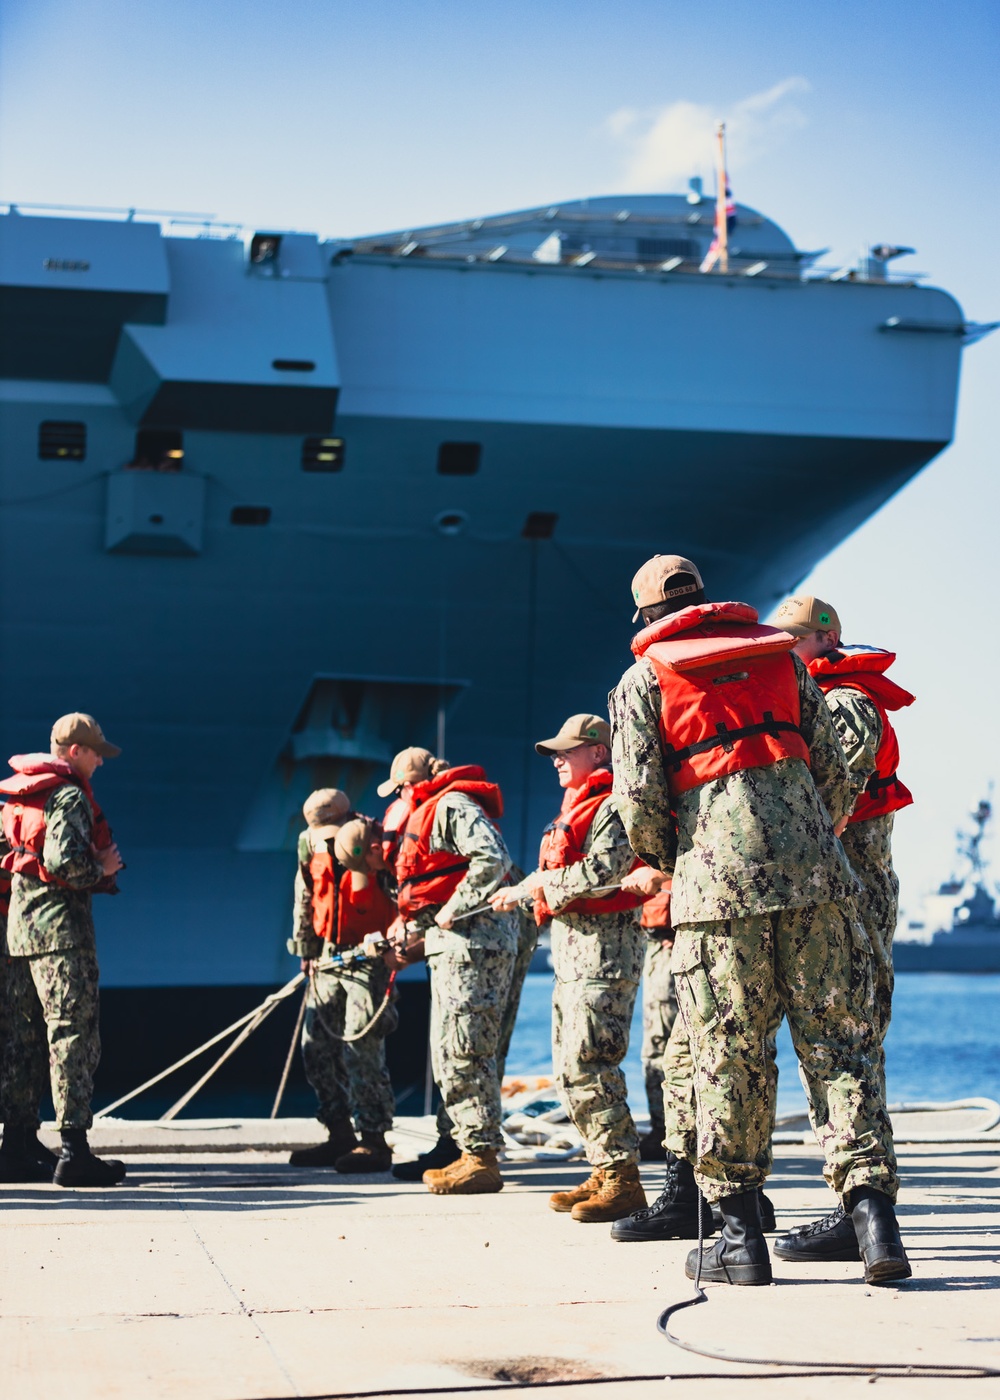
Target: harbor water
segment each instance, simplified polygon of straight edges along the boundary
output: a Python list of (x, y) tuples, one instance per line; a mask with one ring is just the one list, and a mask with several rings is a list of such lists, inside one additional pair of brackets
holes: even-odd
[[(945, 1101), (974, 1096), (1000, 1097), (1000, 975), (984, 975), (903, 973), (896, 976), (892, 1021), (886, 1043), (888, 1097), (891, 1103), (931, 1100)], [(507, 1065), (508, 1073), (540, 1075), (551, 1071), (551, 978), (538, 975), (527, 978)], [(802, 1111), (806, 1105), (786, 1024), (779, 1034), (779, 1116)], [(646, 1111), (641, 1064), (641, 1012), (638, 1002), (625, 1066), (630, 1102), (636, 1112)]]

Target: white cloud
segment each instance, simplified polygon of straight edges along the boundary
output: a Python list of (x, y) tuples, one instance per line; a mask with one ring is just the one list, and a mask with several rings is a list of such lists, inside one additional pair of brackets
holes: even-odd
[(777, 147), (788, 135), (804, 126), (808, 120), (795, 99), (811, 89), (805, 77), (792, 76), (766, 90), (747, 97), (721, 112), (703, 104), (681, 100), (653, 109), (620, 109), (606, 118), (605, 131), (625, 148), (626, 163), (620, 188), (637, 191), (681, 189), (689, 176), (699, 173), (707, 177), (715, 166), (714, 130), (717, 120), (726, 120), (730, 171), (743, 167)]

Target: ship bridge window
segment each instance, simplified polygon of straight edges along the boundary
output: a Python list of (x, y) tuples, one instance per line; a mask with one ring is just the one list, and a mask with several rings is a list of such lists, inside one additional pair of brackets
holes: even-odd
[(311, 360), (289, 359), (278, 358), (272, 361), (272, 368), (278, 371), (287, 372), (313, 372), (316, 368), (316, 363)]
[(439, 445), (437, 465), (438, 473), (444, 475), (472, 475), (477, 473), (480, 465), (482, 446), (479, 442), (444, 442)]
[(83, 461), (86, 455), (86, 425), (82, 421), (42, 421), (39, 427), (38, 448), (38, 457), (42, 460), (68, 460)]
[(338, 472), (343, 469), (345, 461), (345, 442), (343, 438), (335, 437), (308, 437), (303, 440), (301, 458), (302, 471), (313, 472)]
[(180, 430), (168, 429), (141, 429), (137, 431), (133, 459), (127, 465), (130, 469), (166, 472), (176, 472), (181, 470), (184, 456), (183, 435)]
[(282, 240), (281, 235), (270, 233), (255, 233), (251, 239), (249, 253), (250, 263), (256, 266), (265, 266), (275, 263), (278, 257)]
[(232, 508), (230, 515), (231, 524), (241, 526), (266, 526), (271, 520), (271, 508), (264, 506), (238, 506)]

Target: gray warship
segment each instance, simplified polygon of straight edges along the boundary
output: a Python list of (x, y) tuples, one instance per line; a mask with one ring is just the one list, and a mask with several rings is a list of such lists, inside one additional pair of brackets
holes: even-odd
[(675, 549), (699, 560), (713, 596), (746, 598), (764, 611), (938, 454), (952, 439), (962, 348), (981, 333), (948, 293), (892, 269), (903, 248), (875, 244), (853, 266), (827, 267), (758, 211), (735, 205), (726, 265), (704, 271), (716, 210), (695, 181), (687, 194), (597, 197), (439, 226), (348, 239), (121, 213), (10, 207), (0, 217), (0, 401), (3, 679), (0, 726), (5, 755), (44, 748), (53, 716), (80, 708), (94, 713), (125, 754), (102, 770), (97, 787), (127, 861), (122, 897), (104, 902), (99, 920), (105, 1006), (128, 1014), (128, 1053), (139, 1055), (147, 1026), (183, 1023), (186, 1049), (201, 1015), (214, 1022), (291, 974), (285, 944), (301, 801), (314, 785), (342, 786), (362, 810), (382, 811), (374, 790), (394, 751), (414, 741), (485, 767), (506, 793), (505, 832), (516, 858), (528, 865), (553, 797), (530, 744), (570, 712), (598, 711), (630, 657), (629, 578), (650, 553)]
[(971, 815), (972, 831), (958, 833), (958, 872), (942, 883), (935, 894), (925, 899), (925, 911), (922, 917), (908, 922), (907, 933), (895, 940), (893, 950), (895, 971), (944, 972), (1000, 972), (1000, 915), (995, 894), (988, 881), (989, 868), (981, 847), (993, 816), (992, 802), (985, 798)]

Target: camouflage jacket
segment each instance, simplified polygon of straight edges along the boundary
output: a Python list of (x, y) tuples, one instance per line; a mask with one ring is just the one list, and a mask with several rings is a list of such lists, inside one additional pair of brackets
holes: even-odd
[(583, 842), (583, 860), (556, 870), (543, 872), (545, 899), (554, 916), (551, 922), (552, 961), (556, 977), (561, 981), (581, 979), (600, 980), (625, 980), (639, 982), (644, 945), (639, 926), (640, 908), (609, 913), (563, 912), (564, 906), (592, 890), (619, 881), (635, 860), (613, 799), (602, 804)]
[(469, 868), (451, 897), (444, 905), (423, 910), (411, 921), (426, 930), (426, 951), (428, 958), (442, 952), (456, 952), (469, 945), (487, 949), (514, 950), (517, 945), (519, 929), (517, 912), (501, 913), (490, 911), (457, 922), (452, 930), (441, 930), (433, 920), (439, 908), (451, 920), (480, 906), (500, 886), (511, 867), (511, 858), (501, 835), (479, 805), (464, 792), (447, 792), (437, 804), (429, 842), (431, 853), (444, 851), (468, 857)]
[(832, 828), (854, 805), (845, 760), (825, 699), (799, 659), (793, 657), (800, 695), (800, 728), (810, 751), (811, 770), (799, 759), (784, 759), (773, 765), (747, 769), (713, 780), (671, 799), (659, 734), (661, 694), (651, 662), (641, 658), (627, 671), (609, 700), (613, 731), (614, 795), (634, 852), (650, 864), (673, 877), (672, 910), (674, 924), (737, 918), (781, 909), (835, 901), (854, 894), (856, 881)]
[(43, 867), (64, 884), (46, 883), (20, 872), (13, 877), (7, 935), (8, 950), (11, 956), (27, 956), (76, 948), (94, 948), (95, 942), (90, 890), (103, 879), (103, 870), (92, 850), (92, 811), (83, 791), (75, 784), (66, 783), (57, 788), (44, 806), (46, 830), (42, 859)]
[(876, 771), (876, 756), (882, 737), (883, 725), (877, 708), (871, 699), (857, 690), (849, 687), (841, 687), (826, 692), (825, 699), (846, 759), (851, 789), (852, 807)]

